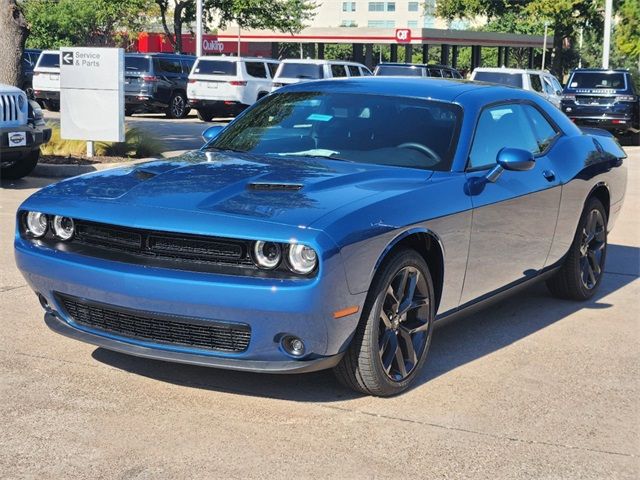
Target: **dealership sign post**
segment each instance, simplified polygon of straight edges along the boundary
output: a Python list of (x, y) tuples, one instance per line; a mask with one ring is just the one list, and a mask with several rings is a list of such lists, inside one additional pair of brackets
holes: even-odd
[(80, 48), (62, 48), (60, 54), (60, 84), (61, 138), (66, 139), (87, 140), (87, 156), (93, 156), (93, 141), (107, 141), (120, 142), (124, 141), (124, 54), (122, 48), (103, 48), (84, 47)]

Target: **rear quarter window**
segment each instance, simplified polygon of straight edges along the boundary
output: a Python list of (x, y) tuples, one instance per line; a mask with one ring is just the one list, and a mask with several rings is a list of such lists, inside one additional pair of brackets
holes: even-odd
[(262, 62), (246, 62), (245, 67), (248, 75), (255, 78), (267, 78), (267, 73), (265, 68), (265, 64)]

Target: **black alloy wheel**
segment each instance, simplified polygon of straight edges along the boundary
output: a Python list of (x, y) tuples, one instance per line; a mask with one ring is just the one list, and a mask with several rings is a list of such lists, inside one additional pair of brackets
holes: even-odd
[(380, 396), (391, 396), (406, 390), (415, 379), (426, 359), (431, 339), (435, 314), (434, 289), (429, 269), (422, 256), (414, 250), (404, 249), (390, 254), (380, 267), (373, 281), (357, 328), (350, 345), (340, 363), (333, 369), (338, 379), (343, 385), (362, 393)]
[(566, 256), (560, 269), (547, 281), (547, 285), (552, 294), (560, 298), (578, 300), (587, 300), (593, 296), (601, 283), (604, 273), (607, 249), (607, 216), (606, 211), (601, 201), (592, 196), (587, 202), (579, 223), (573, 242)]
[(168, 118), (178, 119), (185, 118), (188, 114), (189, 110), (186, 97), (180, 93), (176, 93), (171, 97), (167, 113)]

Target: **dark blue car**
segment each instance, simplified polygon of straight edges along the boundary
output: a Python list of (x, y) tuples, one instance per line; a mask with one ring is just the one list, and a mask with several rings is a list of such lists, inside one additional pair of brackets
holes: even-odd
[(583, 131), (539, 95), (516, 89), (457, 81), (369, 77), (295, 84), (268, 95), (219, 132), (213, 127), (206, 134), (212, 138), (202, 149), (171, 160), (159, 160), (73, 178), (47, 187), (30, 197), (17, 211), (16, 262), (45, 309), (45, 322), (56, 332), (92, 344), (138, 356), (238, 370), (291, 373), (334, 368), (338, 378), (352, 389), (375, 395), (393, 395), (406, 389), (417, 376), (427, 356), (434, 324), (477, 308), (531, 282), (545, 279), (553, 295), (580, 300), (593, 296), (603, 278), (608, 235), (622, 206), (626, 182), (625, 154), (611, 135), (601, 130)]

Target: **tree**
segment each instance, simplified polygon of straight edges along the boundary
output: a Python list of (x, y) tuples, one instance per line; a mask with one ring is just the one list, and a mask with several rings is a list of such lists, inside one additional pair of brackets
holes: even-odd
[(22, 62), (22, 54), (29, 31), (22, 10), (15, 0), (0, 0), (0, 66), (0, 83), (9, 84), (9, 85), (20, 86)]
[[(315, 5), (307, 0), (203, 0), (203, 10), (206, 22), (216, 20), (219, 27), (223, 28), (231, 23), (237, 24), (243, 28), (272, 29), (293, 33), (302, 29), (305, 22), (314, 16)], [(182, 40), (183, 26), (194, 21), (196, 13), (196, 0), (154, 0), (159, 8), (164, 31), (175, 52), (182, 52)], [(172, 22), (173, 32), (169, 26)]]
[[(621, 53), (630, 57), (634, 60), (640, 62), (640, 3), (636, 0), (623, 0), (618, 10), (619, 20), (615, 28), (615, 45)], [(640, 67), (640, 63), (637, 65)]]
[(25, 15), (31, 31), (28, 45), (35, 48), (57, 48), (61, 46), (90, 46), (94, 45), (111, 46), (119, 44), (122, 38), (138, 30), (140, 26), (146, 20), (145, 15), (153, 4), (152, 0), (61, 0), (54, 2), (47, 0), (30, 0), (24, 3)]
[(572, 66), (577, 56), (575, 50), (576, 39), (581, 28), (587, 31), (595, 33), (597, 38), (601, 37), (603, 25), (602, 11), (603, 1), (577, 0), (440, 0), (437, 4), (438, 15), (450, 20), (457, 18), (473, 18), (482, 14), (488, 18), (488, 27), (482, 28), (497, 31), (510, 31), (519, 33), (542, 34), (545, 21), (549, 22), (550, 32), (553, 36), (554, 55), (551, 61), (551, 70), (560, 77)]

